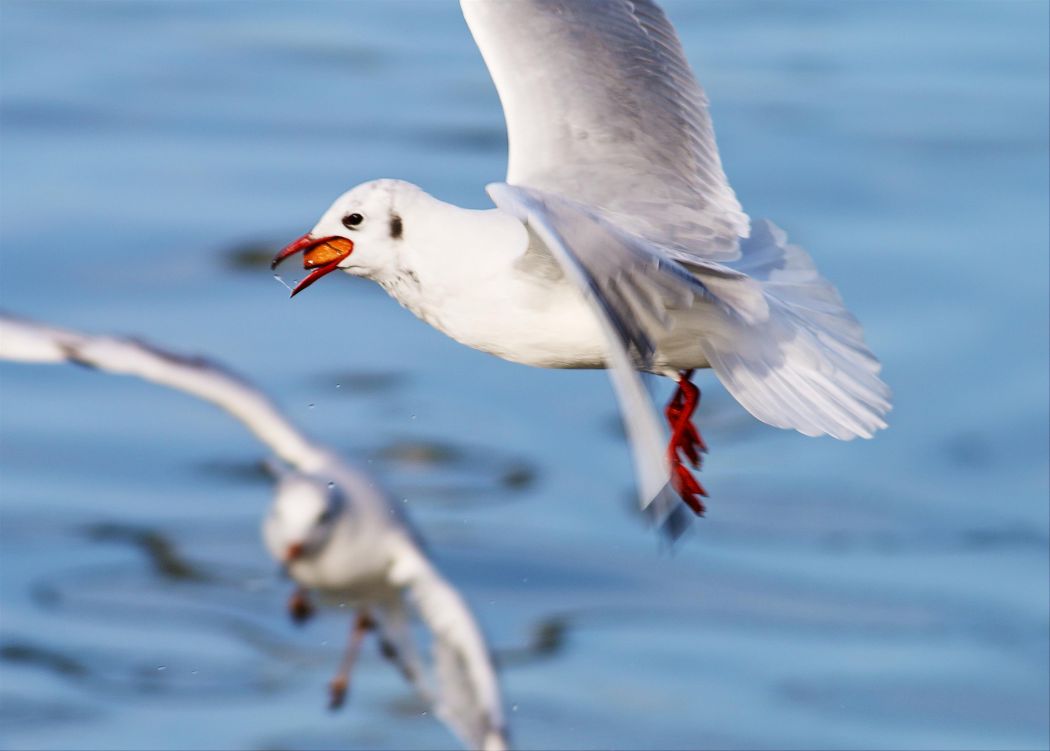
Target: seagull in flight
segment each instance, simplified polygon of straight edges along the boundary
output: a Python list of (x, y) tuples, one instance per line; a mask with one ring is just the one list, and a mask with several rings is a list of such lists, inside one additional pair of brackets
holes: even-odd
[[(640, 505), (672, 536), (682, 529), (682, 503), (702, 516), (706, 491), (693, 474), (707, 448), (692, 420), (701, 395), (691, 379), (696, 369), (709, 368), (743, 407), (766, 424), (839, 439), (868, 438), (884, 426), (891, 398), (861, 327), (807, 253), (768, 220), (751, 220), (743, 211), (723, 171), (705, 95), (693, 75), (672, 24), (652, 0), (461, 0), (462, 10), (498, 91), (508, 127), (509, 162), (505, 181), (486, 186), (496, 209), (471, 211), (440, 201), (409, 182), (387, 179), (366, 182), (339, 196), (311, 230), (278, 253), (272, 266), (300, 252), (307, 275), (294, 287), (293, 296), (336, 270), (376, 281), (405, 308), (458, 342), (514, 362), (546, 368), (607, 368), (619, 401), (635, 465)], [(642, 372), (674, 379), (678, 387), (664, 411), (669, 439), (642, 380)]]
[[(308, 595), (313, 590), (326, 600), (357, 604), (348, 645), (330, 689), (330, 707), (336, 709), (343, 703), (361, 643), (368, 632), (378, 630), (381, 652), (392, 661), (468, 748), (496, 751), (508, 748), (498, 679), (485, 640), (465, 600), (432, 564), (409, 524), (371, 476), (341, 458), (336, 452), (304, 436), (256, 387), (215, 363), (169, 352), (137, 340), (78, 333), (0, 314), (0, 360), (40, 363), (69, 362), (99, 370), (142, 378), (210, 401), (239, 420), (278, 457), (268, 465), (277, 477), (275, 498), (263, 524), (263, 538), (270, 553), (299, 585), (289, 601), (289, 611), (295, 621), (304, 622), (314, 611)], [(429, 671), (422, 666), (410, 626), (416, 614), (430, 631), (433, 663)]]

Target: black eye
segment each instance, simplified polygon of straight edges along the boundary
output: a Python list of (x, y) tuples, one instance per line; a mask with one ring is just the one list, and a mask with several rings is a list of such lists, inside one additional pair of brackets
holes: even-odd
[(364, 218), (360, 213), (352, 213), (342, 218), (342, 224), (349, 229), (361, 224)]

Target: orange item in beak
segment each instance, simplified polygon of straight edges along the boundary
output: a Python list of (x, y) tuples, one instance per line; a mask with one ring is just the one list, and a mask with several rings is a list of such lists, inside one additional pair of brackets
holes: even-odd
[(340, 237), (333, 237), (306, 251), (303, 256), (303, 269), (311, 269), (331, 263), (337, 263), (349, 256), (353, 248), (353, 241)]

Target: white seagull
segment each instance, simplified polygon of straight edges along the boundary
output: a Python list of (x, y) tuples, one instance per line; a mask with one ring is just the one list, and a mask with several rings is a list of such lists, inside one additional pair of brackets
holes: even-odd
[[(878, 376), (880, 365), (834, 287), (819, 274), (809, 256), (769, 221), (752, 221), (742, 210), (723, 172), (704, 93), (690, 70), (674, 28), (652, 0), (461, 0), (462, 9), (498, 90), (507, 122), (510, 158), (505, 182), (486, 186), (497, 209), (476, 212), (445, 203), (406, 182), (386, 179), (363, 183), (339, 197), (310, 232), (281, 250), (273, 264), (301, 251), (308, 274), (293, 290), (293, 295), (336, 269), (376, 281), (403, 306), (457, 341), (511, 361), (552, 368), (609, 368), (635, 461), (641, 505), (659, 522), (671, 522), (681, 507), (671, 489), (698, 515), (706, 493), (686, 464), (698, 468), (705, 446), (691, 421), (700, 393), (690, 381), (694, 369), (710, 368), (747, 411), (769, 425), (846, 440), (875, 434), (890, 408), (889, 390)], [(672, 377), (679, 386), (665, 412), (670, 429), (669, 445), (638, 371)]]
[[(393, 660), (467, 747), (494, 751), (507, 748), (499, 683), (486, 643), (472, 614), (459, 592), (434, 568), (408, 524), (370, 476), (347, 463), (333, 451), (308, 439), (257, 389), (220, 366), (203, 359), (180, 356), (132, 339), (87, 335), (0, 315), (0, 359), (42, 363), (70, 362), (115, 373), (132, 375), (179, 390), (214, 403), (238, 419), (282, 460), (270, 463), (278, 475), (275, 498), (262, 527), (266, 546), (300, 586), (289, 601), (290, 613), (299, 622), (312, 613), (306, 590), (314, 590), (327, 600), (354, 603), (357, 608), (346, 653), (330, 688), (332, 709), (341, 705), (347, 690), (350, 672), (365, 632), (377, 627), (383, 654)], [(436, 693), (421, 665), (410, 628), (411, 613), (416, 613), (431, 631)]]

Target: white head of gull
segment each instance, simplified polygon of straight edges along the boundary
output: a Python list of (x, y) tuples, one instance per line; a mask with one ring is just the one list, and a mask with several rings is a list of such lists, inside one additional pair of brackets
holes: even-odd
[[(108, 372), (136, 376), (210, 401), (237, 418), (280, 458), (268, 464), (277, 477), (275, 499), (263, 523), (263, 536), (268, 549), (299, 585), (288, 603), (291, 616), (301, 623), (311, 615), (310, 591), (332, 601), (353, 603), (357, 608), (344, 658), (330, 686), (331, 707), (341, 706), (348, 688), (351, 670), (365, 634), (376, 629), (384, 655), (390, 658), (467, 747), (494, 751), (507, 747), (499, 682), (484, 639), (471, 611), (457, 590), (436, 569), (396, 505), (378, 488), (375, 479), (298, 431), (266, 396), (244, 380), (207, 359), (184, 357), (132, 339), (87, 335), (0, 314), (0, 360), (45, 363), (70, 362)], [(417, 615), (431, 632), (432, 665), (423, 665), (411, 629), (411, 617)]]

